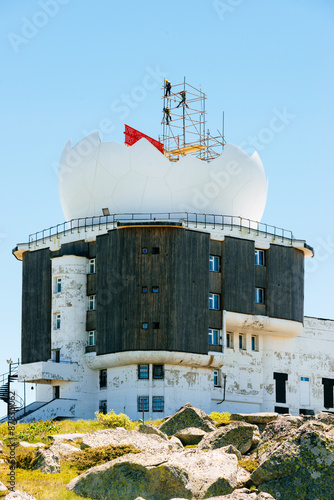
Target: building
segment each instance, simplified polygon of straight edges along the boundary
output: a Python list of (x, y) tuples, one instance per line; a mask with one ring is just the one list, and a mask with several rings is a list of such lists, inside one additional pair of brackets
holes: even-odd
[[(95, 133), (74, 147), (66, 145), (60, 165), (60, 198), (68, 222), (30, 236), (27, 243), (17, 245), (13, 253), (23, 264), (22, 329), (22, 357), (18, 380), (36, 383), (36, 402), (28, 408), (24, 420), (58, 418), (93, 418), (96, 411), (124, 412), (133, 419), (140, 418), (144, 406), (147, 418), (160, 418), (174, 412), (188, 401), (206, 411), (275, 411), (296, 414), (333, 410), (333, 321), (305, 317), (303, 308), (304, 260), (313, 256), (313, 249), (303, 241), (295, 239), (291, 232), (259, 223), (265, 206), (267, 187), (263, 167), (257, 155), (250, 158), (237, 147), (227, 145), (222, 155), (208, 164), (196, 158), (186, 157), (172, 164), (144, 138), (129, 148), (115, 143), (102, 143)], [(206, 212), (184, 210), (197, 207), (193, 199), (203, 204), (205, 197), (210, 206)]]

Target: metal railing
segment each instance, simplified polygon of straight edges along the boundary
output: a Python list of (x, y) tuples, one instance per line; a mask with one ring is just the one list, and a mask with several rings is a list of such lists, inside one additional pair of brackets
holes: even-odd
[(37, 232), (30, 234), (28, 244), (30, 249), (31, 244), (37, 244), (40, 240), (44, 244), (47, 240), (51, 241), (54, 237), (58, 238), (70, 234), (104, 229), (107, 230), (116, 228), (118, 222), (168, 221), (182, 222), (185, 227), (211, 228), (213, 230), (237, 229), (243, 231), (266, 237), (270, 236), (281, 241), (288, 240), (292, 241), (293, 237), (292, 231), (241, 217), (227, 215), (181, 212), (170, 212), (168, 213), (124, 213), (89, 217), (73, 219)]

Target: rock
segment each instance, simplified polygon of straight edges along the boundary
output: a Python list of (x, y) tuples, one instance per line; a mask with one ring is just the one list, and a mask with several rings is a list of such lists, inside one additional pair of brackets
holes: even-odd
[(0, 480), (0, 492), (6, 491), (7, 489), (7, 488)]
[(115, 429), (109, 429), (101, 430), (85, 435), (82, 440), (81, 449), (84, 449), (89, 447), (93, 448), (101, 446), (114, 445), (132, 445), (140, 450), (145, 451), (149, 450), (152, 452), (157, 452), (166, 450), (176, 450), (180, 448), (180, 446), (170, 440), (167, 441), (163, 438), (154, 434), (144, 434), (137, 431), (128, 431), (123, 428), (117, 428)]
[(169, 444), (170, 442), (173, 446), (174, 447), (169, 449), (173, 449), (175, 452), (178, 449), (184, 449), (184, 447), (182, 443), (179, 438), (175, 437), (177, 436), (171, 436), (173, 437), (169, 438)]
[(29, 448), (42, 448), (46, 446), (46, 444), (42, 443), (31, 443), (23, 441), (19, 442), (19, 443), (22, 447)]
[(324, 412), (320, 412), (314, 417), (313, 418), (313, 419), (318, 420), (328, 425), (334, 426), (334, 414), (332, 414)]
[(235, 446), (231, 445), (227, 445), (220, 448), (223, 452), (230, 454), (234, 454), (236, 455), (238, 460), (239, 460), (242, 458), (242, 454), (240, 452)]
[(313, 420), (307, 422), (292, 434), (284, 436), (283, 440), (276, 442), (272, 440), (272, 445), (264, 451), (262, 445), (259, 449), (260, 466), (252, 473), (251, 477), (255, 484), (259, 485), (259, 489), (270, 493), (281, 500), (305, 500), (327, 500), (332, 497), (334, 484), (334, 439), (327, 430), (332, 427)]
[(54, 473), (59, 473), (60, 469), (59, 456), (53, 453), (51, 450), (40, 449), (36, 452), (35, 456), (37, 460), (33, 465), (33, 469), (40, 469), (43, 473), (47, 474)]
[(238, 467), (237, 474), (237, 488), (242, 488), (248, 486), (249, 486), (253, 483), (251, 479), (251, 475), (248, 471), (241, 467)]
[(55, 442), (50, 446), (49, 450), (55, 455), (66, 456), (71, 454), (74, 452), (80, 451), (78, 448), (72, 445), (58, 441), (60, 442)]
[(160, 425), (159, 429), (163, 432), (170, 436), (175, 434), (179, 431), (186, 428), (193, 427), (199, 428), (207, 432), (212, 431), (216, 429), (211, 418), (201, 410), (192, 406), (189, 402), (179, 409), (175, 414), (168, 418)]
[(240, 488), (242, 489), (237, 489), (232, 492), (231, 494), (222, 496), (212, 497), (211, 497), (206, 500), (275, 500), (270, 494), (247, 489), (248, 488)]
[(199, 444), (197, 448), (201, 450), (221, 448), (221, 447), (232, 444), (234, 446), (243, 454), (247, 452), (252, 446), (254, 442), (258, 442), (259, 433), (257, 425), (250, 424), (243, 422), (233, 422), (223, 427), (218, 429), (206, 435)]
[(3, 500), (37, 500), (31, 495), (23, 491), (16, 490), (12, 492), (11, 492), (3, 498), (5, 499)]
[(166, 440), (168, 440), (168, 436), (157, 428), (157, 427), (151, 424), (144, 424), (144, 428), (145, 432), (143, 433), (143, 424), (139, 425), (137, 430), (142, 433), (144, 434), (153, 434), (157, 435)]
[[(190, 449), (176, 453), (168, 452), (158, 453), (144, 452), (140, 454), (129, 454), (88, 470), (70, 482), (67, 489), (79, 495), (87, 497), (94, 496), (99, 492), (99, 497), (105, 500), (132, 500), (139, 495), (150, 500), (169, 500), (173, 498), (207, 498), (219, 494), (230, 494), (237, 486), (237, 459), (234, 455), (226, 454), (220, 450), (211, 450), (204, 452)], [(111, 492), (110, 484), (114, 485)]]
[(58, 441), (72, 441), (74, 442), (78, 440), (83, 438), (86, 434), (82, 433), (69, 433), (67, 434), (61, 434), (49, 435), (48, 438), (50, 438), (53, 442)]
[(177, 437), (181, 441), (183, 445), (194, 445), (198, 444), (207, 433), (201, 429), (194, 427), (190, 427), (183, 429), (175, 433), (175, 437)]
[(232, 421), (242, 421), (253, 424), (261, 425), (265, 425), (272, 421), (277, 419), (278, 417), (278, 413), (274, 412), (262, 412), (258, 413), (251, 413), (247, 414), (237, 413), (231, 414), (230, 419)]

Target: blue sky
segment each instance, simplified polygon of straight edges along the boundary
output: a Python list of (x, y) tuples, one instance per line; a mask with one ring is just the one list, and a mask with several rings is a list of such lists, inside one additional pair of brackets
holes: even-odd
[[(2, 163), (0, 239), (0, 253), (3, 271), (1, 280), (2, 330), (0, 373), (7, 371), (6, 359), (20, 357), (21, 285), (21, 264), (10, 253), (18, 242), (26, 242), (29, 234), (64, 221), (58, 195), (57, 164), (65, 143), (70, 137), (75, 144), (91, 131), (99, 130), (102, 139), (123, 142), (124, 122), (157, 139), (161, 132), (161, 84), (165, 76), (177, 84), (186, 76), (187, 82), (207, 93), (207, 124), (212, 132), (221, 127), (222, 112), (225, 111), (225, 135), (227, 142), (243, 146), (249, 152), (257, 148), (269, 180), (268, 201), (262, 221), (293, 231), (295, 237), (303, 239), (317, 250), (315, 258), (306, 264), (305, 315), (334, 319), (333, 300), (334, 260), (333, 192), (334, 181), (332, 148), (334, 127), (333, 73), (334, 33), (334, 3), (330, 0), (268, 0), (174, 1), (145, 0), (124, 2), (103, 0), (2, 0), (0, 7), (1, 64), (0, 81), (0, 103)], [(273, 130), (273, 118), (282, 115), (280, 130)]]

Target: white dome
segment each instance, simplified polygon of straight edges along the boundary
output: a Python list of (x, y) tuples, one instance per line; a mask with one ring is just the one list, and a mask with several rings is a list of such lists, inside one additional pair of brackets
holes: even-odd
[(225, 146), (222, 154), (209, 164), (192, 156), (185, 156), (177, 162), (171, 162), (150, 143), (146, 139), (142, 139), (132, 146), (127, 147), (115, 142), (101, 142), (98, 132), (88, 136), (72, 148), (70, 140), (66, 144), (60, 160), (59, 175), (59, 190), (61, 204), (66, 220), (91, 216), (102, 215), (102, 208), (108, 208), (110, 213), (145, 213), (188, 212), (238, 216), (256, 221), (260, 221), (264, 211), (267, 194), (267, 183), (262, 163), (256, 151), (251, 157), (238, 147), (230, 144)]

